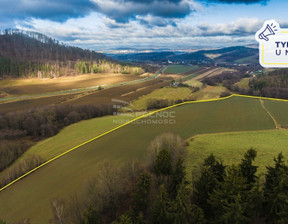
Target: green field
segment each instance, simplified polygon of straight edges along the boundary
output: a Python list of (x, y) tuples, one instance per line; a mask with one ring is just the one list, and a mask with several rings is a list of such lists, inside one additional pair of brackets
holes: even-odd
[(257, 156), (255, 161), (255, 165), (259, 166), (258, 171), (259, 174), (266, 172), (266, 166), (273, 163), (273, 158), (277, 156), (282, 151), (287, 160), (288, 158), (288, 150), (287, 146), (288, 130), (266, 130), (264, 131), (258, 131), (246, 132), (232, 133), (210, 134), (199, 135), (192, 137), (187, 148), (187, 162), (188, 174), (191, 175), (191, 172), (195, 173), (199, 172), (199, 167), (208, 156), (212, 153), (226, 165), (238, 164), (246, 151), (251, 148), (257, 150)]
[(252, 56), (246, 57), (235, 60), (235, 63), (246, 64), (258, 63), (259, 59), (259, 56), (258, 55), (254, 55)]
[(180, 100), (179, 99), (183, 100), (187, 98), (191, 95), (192, 92), (190, 88), (186, 87), (177, 88), (175, 87), (165, 87), (163, 88), (154, 90), (152, 93), (145, 95), (141, 97), (135, 101), (132, 102), (132, 108), (135, 109), (139, 110), (143, 109), (147, 109), (147, 100), (152, 98), (157, 99)]
[[(21, 218), (30, 217), (32, 223), (48, 223), (49, 218), (51, 218), (50, 200), (54, 198), (65, 198), (76, 193), (81, 195), (87, 181), (97, 173), (99, 163), (107, 159), (115, 162), (121, 165), (132, 159), (145, 160), (146, 150), (150, 141), (163, 132), (172, 132), (178, 134), (186, 139), (192, 136), (201, 134), (243, 131), (268, 130), (274, 129), (275, 126), (272, 119), (262, 107), (259, 100), (255, 99), (240, 97), (232, 97), (218, 101), (188, 104), (167, 110), (166, 112), (172, 112), (168, 118), (161, 113), (151, 118), (144, 118), (135, 123), (130, 124), (99, 139), (91, 142), (64, 156), (28, 176), (0, 193), (0, 217), (11, 222), (19, 220)], [(79, 127), (79, 133), (84, 131), (86, 127)], [(165, 119), (171, 122), (173, 124), (164, 124)], [(67, 138), (62, 141), (69, 141), (74, 142), (73, 139)], [(53, 146), (52, 142), (47, 141), (50, 145), (48, 148)], [(41, 147), (46, 148), (45, 143)], [(280, 108), (282, 105), (275, 105)], [(287, 106), (288, 103), (282, 102)]]
[(169, 74), (180, 74), (185, 72), (192, 71), (198, 68), (197, 66), (193, 66), (177, 65), (169, 65), (164, 71), (164, 73)]
[(288, 103), (284, 103), (280, 101), (276, 101), (266, 100), (264, 102), (265, 107), (269, 110), (272, 116), (274, 117), (278, 124), (279, 124), (284, 127), (288, 127), (288, 114), (285, 112), (288, 111)]
[(203, 83), (197, 80), (190, 79), (190, 80), (183, 82), (186, 84), (192, 87), (196, 87), (201, 88), (203, 85)]
[[(98, 135), (108, 131), (118, 126), (122, 123), (128, 122), (130, 120), (136, 118), (136, 114), (131, 114), (124, 115), (108, 116), (82, 121), (78, 123), (69, 126), (60, 131), (57, 135), (42, 141), (33, 146), (27, 151), (16, 161), (13, 163), (12, 167), (16, 165), (28, 156), (32, 154), (40, 156), (46, 161), (86, 141)], [(70, 140), (73, 139), (73, 141)]]
[(249, 88), (249, 84), (250, 78), (245, 78), (241, 79), (238, 83), (234, 84), (241, 88)]

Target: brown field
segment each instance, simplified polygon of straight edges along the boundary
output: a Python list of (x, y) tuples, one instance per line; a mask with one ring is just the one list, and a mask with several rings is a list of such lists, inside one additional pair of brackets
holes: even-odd
[(130, 101), (134, 100), (143, 95), (145, 95), (151, 92), (156, 89), (169, 85), (169, 82), (167, 82), (160, 80), (156, 79), (150, 81), (134, 84), (132, 85), (120, 86), (112, 88), (106, 89), (101, 90), (96, 92), (64, 103), (64, 104), (68, 104), (71, 103), (75, 105), (84, 104), (91, 104), (95, 105), (100, 104), (111, 103), (111, 100), (114, 99), (126, 101)]
[(210, 77), (217, 74), (217, 72), (219, 72), (218, 74), (222, 73), (221, 72), (219, 68), (213, 68), (215, 69), (210, 69), (206, 71), (200, 75), (194, 78), (196, 80), (200, 80), (206, 77)]
[(191, 75), (196, 74), (203, 72), (207, 70), (207, 68), (205, 68), (201, 67), (203, 68), (198, 68), (194, 70), (189, 71), (178, 74), (168, 74), (170, 73), (166, 74), (166, 73), (161, 74), (161, 77), (164, 78), (177, 79), (181, 79)]
[(149, 93), (158, 88), (166, 86), (170, 83), (157, 79), (149, 81), (140, 83), (109, 88), (98, 91), (94, 91), (81, 93), (76, 93), (65, 95), (45, 97), (34, 99), (22, 100), (15, 102), (6, 103), (0, 104), (0, 112), (5, 113), (32, 109), (38, 107), (49, 105), (64, 104), (73, 104), (77, 105), (84, 104), (89, 104), (96, 105), (110, 103), (112, 99), (115, 99), (127, 101), (131, 101), (136, 99), (141, 96)]
[(57, 96), (45, 97), (33, 99), (22, 100), (8, 103), (4, 103), (0, 104), (0, 113), (5, 113), (19, 111), (27, 110), (31, 109), (48, 105), (59, 104), (62, 102), (67, 101), (67, 100), (78, 96), (79, 94), (80, 96), (79, 92), (78, 94), (73, 93), (75, 94), (63, 95)]
[(4, 80), (2, 84), (0, 81), (0, 86), (2, 86), (2, 91), (8, 94), (15, 95), (37, 94), (51, 92), (55, 92), (63, 90), (83, 88), (88, 87), (101, 85), (108, 84), (114, 84), (119, 82), (123, 82), (135, 80), (141, 77), (134, 75), (126, 75), (110, 73), (104, 74), (96, 74), (84, 75), (73, 77), (68, 77), (53, 79), (49, 79), (37, 80), (33, 79), (29, 81), (24, 79), (18, 80)]

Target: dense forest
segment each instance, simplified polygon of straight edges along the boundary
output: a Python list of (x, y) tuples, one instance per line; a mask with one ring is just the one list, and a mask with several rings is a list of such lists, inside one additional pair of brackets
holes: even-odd
[(3, 171), (0, 180), (0, 187), (4, 186), (23, 174), (32, 169), (43, 162), (42, 158), (34, 156), (31, 156), (26, 159), (16, 167), (8, 168), (11, 164), (21, 156), (27, 149), (40, 140), (55, 135), (64, 127), (79, 121), (113, 114), (113, 110), (112, 105), (100, 105), (96, 106), (90, 105), (82, 105), (76, 106), (70, 105), (66, 106), (62, 105), (56, 106), (49, 106), (28, 111), (0, 114), (0, 172)]
[(45, 35), (40, 33), (10, 29), (10, 30), (1, 31), (0, 36), (0, 78), (21, 77), (27, 76), (30, 77), (40, 77), (38, 78), (48, 77), (52, 78), (67, 75), (75, 75), (83, 73), (95, 73), (108, 72), (128, 74), (139, 74), (143, 72), (141, 68), (118, 63), (102, 54), (98, 53), (94, 51), (86, 50), (76, 47), (68, 46)]
[[(178, 136), (171, 133), (164, 133), (152, 141), (147, 152), (147, 163), (129, 162), (122, 168), (108, 161), (104, 161), (99, 170), (98, 174), (86, 182), (86, 192), (82, 198), (76, 195), (67, 200), (56, 198), (51, 200), (51, 208), (54, 215), (50, 223), (59, 224), (95, 224), (99, 223), (128, 224), (152, 223), (159, 224), (200, 224), (211, 223), (220, 224), (273, 223), (288, 223), (288, 166), (281, 152), (274, 160), (273, 164), (268, 166), (265, 175), (257, 176), (257, 167), (253, 164), (258, 152), (252, 149), (246, 151), (239, 163), (228, 166), (219, 161), (214, 155), (208, 156), (199, 168), (197, 174), (192, 175), (192, 179), (186, 174), (185, 151), (186, 142)], [(26, 218), (22, 223), (31, 223)]]

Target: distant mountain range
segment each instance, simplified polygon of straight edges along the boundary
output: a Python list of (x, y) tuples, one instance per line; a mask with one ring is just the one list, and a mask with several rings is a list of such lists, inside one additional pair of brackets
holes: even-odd
[(160, 52), (140, 53), (124, 54), (120, 54), (108, 55), (117, 60), (123, 61), (140, 62), (167, 62), (168, 60), (174, 62), (199, 62), (226, 63), (249, 64), (254, 64), (258, 63), (258, 57), (259, 51), (255, 48), (246, 47), (242, 46), (237, 46), (233, 47), (230, 47), (212, 50), (201, 50), (194, 52), (190, 53)]

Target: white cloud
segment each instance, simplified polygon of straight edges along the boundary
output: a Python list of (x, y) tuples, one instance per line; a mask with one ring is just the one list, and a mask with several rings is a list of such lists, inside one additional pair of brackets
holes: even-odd
[[(139, 21), (140, 19), (152, 23), (156, 22), (161, 23), (160, 18), (151, 15), (139, 18), (126, 24), (118, 23), (114, 20), (102, 15), (98, 13), (93, 13), (83, 18), (73, 19), (68, 19), (65, 23), (53, 22), (46, 20), (35, 19), (31, 20), (29, 26), (34, 26), (33, 30), (44, 33), (68, 44), (96, 50), (106, 50), (120, 47), (139, 48), (192, 48), (202, 46), (222, 46), (254, 43), (254, 34), (262, 25), (262, 21), (255, 18), (241, 18), (227, 23), (209, 24), (201, 22), (192, 25), (184, 20), (174, 20), (175, 24), (169, 24), (165, 26), (148, 26)], [(18, 28), (26, 28), (18, 23)]]

